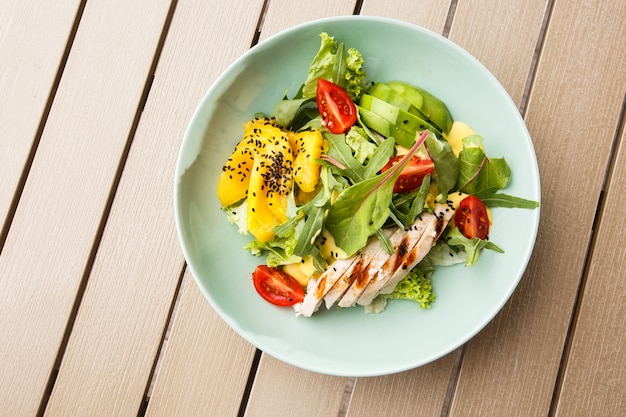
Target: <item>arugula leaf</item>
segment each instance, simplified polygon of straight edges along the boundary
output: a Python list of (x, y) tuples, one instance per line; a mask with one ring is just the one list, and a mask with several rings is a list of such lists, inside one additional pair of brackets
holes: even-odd
[(341, 42), (337, 45), (337, 49), (335, 53), (335, 61), (333, 67), (333, 74), (332, 79), (336, 85), (339, 85), (344, 91), (347, 87), (347, 81), (345, 77), (346, 75), (347, 68), (345, 56), (345, 46), (343, 42)]
[(459, 173), (456, 184), (456, 189), (467, 193), (486, 197), (507, 186), (511, 176), (511, 170), (504, 158), (487, 158), (482, 148), (482, 137), (478, 135), (470, 135), (463, 139), (463, 149), (459, 155)]
[(347, 176), (352, 182), (359, 182), (365, 180), (363, 165), (356, 160), (352, 154), (352, 150), (346, 143), (344, 134), (334, 134), (324, 131), (323, 135), (329, 144), (328, 156), (342, 165), (345, 169), (339, 169), (336, 165), (331, 168), (335, 171), (339, 170), (339, 174)]
[(336, 243), (349, 257), (365, 246), (369, 237), (384, 225), (391, 212), (390, 205), (392, 200), (394, 184), (401, 172), (417, 149), (425, 141), (426, 133), (424, 133), (400, 162), (396, 164), (390, 169), (369, 179), (357, 183), (343, 190), (329, 210), (325, 223), (326, 228), (334, 238)]
[(425, 143), (429, 154), (435, 165), (435, 170), (437, 174), (434, 179), (439, 191), (442, 195), (444, 200), (447, 196), (448, 192), (454, 188), (459, 174), (459, 161), (448, 142), (437, 139), (434, 134), (429, 133)]
[(477, 261), (480, 252), (483, 248), (493, 250), (500, 253), (504, 253), (504, 251), (491, 241), (487, 240), (483, 240), (476, 237), (469, 239), (464, 236), (457, 227), (452, 227), (448, 232), (446, 238), (446, 243), (450, 246), (454, 247), (455, 246), (462, 247), (467, 254), (465, 266), (473, 266)]
[(489, 207), (521, 208), (526, 209), (533, 209), (539, 207), (540, 203), (538, 201), (530, 200), (518, 197), (505, 194), (497, 193), (482, 198), (483, 203)]
[(351, 256), (363, 247), (370, 236), (383, 226), (389, 215), (393, 186), (401, 171), (398, 170), (391, 176), (386, 173), (380, 174), (374, 177), (351, 186), (343, 191), (329, 210), (325, 225), (327, 229), (333, 236), (337, 245), (346, 252), (347, 256)]
[(343, 169), (335, 164), (331, 164), (331, 168), (336, 172), (349, 178), (352, 183), (356, 184), (370, 178), (380, 170), (384, 166), (391, 156), (394, 150), (394, 141), (390, 138), (382, 143), (376, 150), (366, 165), (361, 164), (354, 156), (352, 152), (352, 148), (346, 143), (345, 134), (340, 134), (336, 135), (328, 132), (323, 132), (324, 137), (329, 143), (328, 157), (342, 165)]
[(404, 228), (413, 223), (418, 215), (423, 211), (426, 196), (429, 192), (431, 180), (430, 174), (425, 176), (421, 185), (418, 189), (410, 193), (401, 193), (396, 195), (392, 202), (391, 209), (394, 216), (394, 221), (400, 222), (399, 226)]

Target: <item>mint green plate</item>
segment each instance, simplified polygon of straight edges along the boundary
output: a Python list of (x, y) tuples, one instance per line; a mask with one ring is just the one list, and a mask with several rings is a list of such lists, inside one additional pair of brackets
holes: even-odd
[(235, 227), (228, 223), (216, 197), (216, 186), (221, 167), (242, 135), (242, 125), (257, 112), (269, 113), (286, 91), (292, 96), (306, 77), (308, 66), (320, 46), (319, 33), (325, 31), (350, 47), (360, 50), (366, 61), (368, 79), (379, 81), (401, 79), (422, 86), (445, 101), (455, 119), (464, 121), (485, 138), (485, 146), (489, 156), (507, 158), (514, 175), (506, 193), (534, 200), (540, 200), (540, 182), (534, 149), (526, 127), (515, 105), (498, 81), (472, 56), (448, 40), (423, 28), (390, 19), (360, 16), (344, 16), (308, 22), (280, 33), (255, 46), (233, 63), (219, 78), (203, 98), (188, 128), (179, 154), (175, 182), (175, 214), (182, 250), (197, 284), (218, 314), (242, 337), (269, 355), (301, 368), (322, 373), (343, 376), (375, 376), (403, 371), (429, 363), (461, 346), (489, 323), (508, 300), (521, 278), (533, 249), (539, 221), (539, 210), (494, 209), (491, 240), (504, 249), (506, 254), (484, 251), (475, 267), (466, 268), (462, 265), (439, 268), (433, 275), (433, 285), (437, 298), (431, 309), (420, 309), (416, 303), (392, 300), (382, 314), (365, 314), (362, 308), (321, 310), (311, 318), (295, 317), (293, 309), (275, 307), (257, 295), (250, 274), (263, 259), (250, 256), (243, 248), (249, 238), (238, 234)]

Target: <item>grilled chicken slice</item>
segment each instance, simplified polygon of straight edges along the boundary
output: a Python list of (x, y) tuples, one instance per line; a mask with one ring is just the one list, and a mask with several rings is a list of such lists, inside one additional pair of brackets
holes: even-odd
[[(352, 272), (357, 275), (352, 283), (341, 299), (338, 304), (341, 307), (350, 307), (354, 306), (370, 281), (378, 272), (391, 255), (387, 253), (381, 244), (380, 250), (376, 255), (372, 257), (371, 261), (361, 269)], [(400, 228), (395, 228), (389, 237), (391, 245), (394, 251), (397, 251), (402, 240), (405, 235), (405, 231)]]
[[(363, 281), (367, 279), (370, 262), (377, 257), (386, 257), (390, 256), (386, 252), (379, 238), (375, 236), (372, 236), (363, 250), (357, 256), (357, 258), (328, 292), (324, 297), (325, 304), (328, 309), (332, 307), (336, 301), (342, 298), (347, 290), (357, 281)], [(385, 230), (384, 232), (388, 238), (392, 234), (393, 230)]]
[(383, 291), (390, 294), (401, 279), (405, 277), (412, 268), (426, 256), (449, 221), (453, 212), (448, 206), (437, 205), (433, 214), (423, 213), (406, 231), (398, 228), (386, 232), (395, 251), (391, 256), (386, 252), (378, 238), (374, 236), (360, 253), (347, 259), (336, 260), (317, 280), (310, 280), (304, 300), (294, 306), (297, 315), (309, 317), (318, 310), (321, 303), (325, 300), (327, 308), (331, 308), (338, 299), (340, 307), (350, 307), (356, 304), (367, 306)]
[(337, 260), (324, 271), (318, 279), (311, 279), (307, 287), (307, 292), (303, 301), (293, 306), (297, 315), (302, 315), (309, 318), (320, 306), (324, 297), (327, 293), (344, 274), (349, 268), (353, 262), (355, 262), (358, 256), (354, 256), (349, 258)]
[(428, 253), (451, 218), (453, 213), (449, 207), (442, 205), (437, 205), (433, 214), (427, 213), (422, 214), (418, 219), (409, 229), (407, 236), (412, 233), (420, 236), (414, 240), (407, 240), (407, 246), (402, 247), (386, 262), (378, 273), (370, 282), (356, 302), (360, 305), (369, 305), (380, 293), (391, 293), (395, 287)]

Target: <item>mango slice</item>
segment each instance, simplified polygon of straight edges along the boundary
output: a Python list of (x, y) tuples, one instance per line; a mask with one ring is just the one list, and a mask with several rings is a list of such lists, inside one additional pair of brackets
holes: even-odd
[(315, 161), (321, 157), (324, 142), (322, 134), (319, 130), (315, 130), (304, 131), (295, 135), (294, 142), (294, 147), (297, 149), (294, 164), (294, 180), (302, 191), (307, 192), (312, 192), (319, 181), (321, 166)]

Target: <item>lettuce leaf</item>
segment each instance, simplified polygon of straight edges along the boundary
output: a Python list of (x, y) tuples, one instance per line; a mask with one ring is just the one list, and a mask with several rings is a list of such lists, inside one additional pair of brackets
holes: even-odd
[(372, 157), (378, 146), (370, 141), (365, 130), (356, 126), (352, 126), (346, 135), (345, 140), (346, 142), (354, 152), (354, 158), (362, 164)]
[[(345, 55), (343, 46), (340, 47), (335, 39), (324, 32), (320, 33), (321, 43), (320, 47), (310, 65), (307, 78), (302, 88), (302, 98), (311, 98), (316, 96), (317, 84), (318, 78), (323, 78), (343, 87), (353, 100), (357, 100), (368, 85), (366, 78), (366, 73), (363, 67), (364, 60), (359, 51), (350, 47)], [(339, 50), (340, 56), (337, 53)]]
[(375, 298), (369, 306), (365, 306), (366, 313), (379, 313), (383, 311), (387, 303), (387, 300), (394, 299), (402, 299), (417, 302), (421, 308), (430, 308), (431, 303), (435, 301), (435, 295), (433, 291), (430, 274), (418, 268), (414, 268), (404, 279), (399, 282), (392, 293), (388, 294), (382, 294)]

